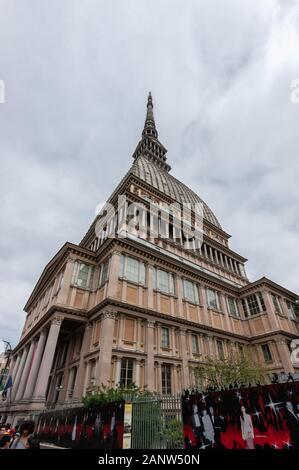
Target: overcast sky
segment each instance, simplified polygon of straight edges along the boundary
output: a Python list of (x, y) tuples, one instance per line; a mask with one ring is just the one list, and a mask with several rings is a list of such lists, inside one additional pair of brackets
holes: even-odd
[(108, 197), (133, 162), (131, 158), (143, 127), (147, 92), (152, 90), (155, 116), (161, 142), (166, 146), (173, 174), (187, 184), (205, 200), (215, 213), (224, 229), (232, 235), (231, 248), (248, 258), (247, 271), (252, 281), (264, 275), (294, 291), (299, 292), (298, 246), (299, 242), (298, 193), (299, 104), (291, 104), (291, 80), (299, 78), (299, 1), (271, 0), (145, 0), (0, 0), (0, 78), (6, 82), (6, 103), (0, 105), (1, 202), (0, 207), (0, 336), (16, 345), (26, 316), (22, 309), (43, 268), (65, 241), (79, 243), (93, 219), (96, 205)]

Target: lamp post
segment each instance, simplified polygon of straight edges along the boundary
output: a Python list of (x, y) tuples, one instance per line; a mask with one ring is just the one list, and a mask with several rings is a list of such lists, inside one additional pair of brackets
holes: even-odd
[(3, 380), (5, 376), (7, 369), (7, 368), (9, 361), (10, 355), (12, 351), (11, 345), (8, 341), (4, 340), (0, 340), (5, 343), (5, 351), (4, 353), (6, 357), (6, 362), (1, 374), (0, 379), (0, 391), (1, 389), (3, 384)]

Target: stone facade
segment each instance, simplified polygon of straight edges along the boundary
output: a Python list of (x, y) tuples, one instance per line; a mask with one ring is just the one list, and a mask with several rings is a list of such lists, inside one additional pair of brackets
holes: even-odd
[(198, 248), (188, 249), (182, 243), (180, 228), (173, 222), (164, 224), (163, 214), (160, 214), (160, 223), (168, 233), (167, 237), (154, 237), (146, 230), (137, 235), (109, 237), (116, 219), (121, 224), (124, 217), (123, 209), (119, 205), (115, 214), (103, 218), (98, 216), (79, 245), (66, 243), (44, 269), (25, 307), (26, 319), (21, 338), (13, 352), (10, 366), (14, 386), (5, 403), (1, 405), (0, 414), (6, 414), (7, 421), (14, 422), (47, 407), (57, 407), (78, 402), (82, 396), (101, 384), (109, 386), (124, 385), (133, 382), (140, 387), (163, 393), (176, 393), (195, 384), (194, 369), (209, 356), (227, 355), (244, 348), (271, 373), (295, 372), (290, 358), (289, 343), (298, 336), (299, 323), (293, 308), (296, 295), (265, 277), (250, 283), (245, 272), (246, 259), (229, 248), (229, 238), (210, 208), (192, 191), (172, 176), (166, 158), (166, 150), (159, 141), (154, 119), (152, 100), (149, 96), (145, 126), (141, 138), (133, 155), (134, 163), (108, 201), (115, 207), (118, 195), (125, 195), (128, 201), (148, 207), (150, 201), (157, 203), (201, 203), (203, 208), (203, 243)]

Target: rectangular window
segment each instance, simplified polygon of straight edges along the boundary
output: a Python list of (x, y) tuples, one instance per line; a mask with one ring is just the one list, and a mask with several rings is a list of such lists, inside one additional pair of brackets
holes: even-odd
[(219, 296), (217, 292), (211, 289), (207, 289), (207, 297), (208, 307), (215, 310), (220, 310)]
[(259, 299), (262, 309), (262, 311), (266, 311), (266, 307), (264, 301), (263, 296), (261, 292), (258, 292), (258, 295)]
[(79, 262), (75, 262), (73, 278), (73, 284), (74, 284), (79, 287), (86, 288), (90, 287), (91, 283), (92, 275), (92, 266)]
[(100, 287), (103, 286), (108, 279), (109, 273), (109, 259), (108, 259), (101, 265), (100, 272), (100, 280), (99, 285)]
[(162, 327), (161, 330), (161, 347), (164, 348), (170, 348), (170, 333), (168, 328), (164, 327)]
[(216, 341), (218, 356), (221, 360), (222, 359), (224, 358), (224, 353), (223, 344), (221, 340), (218, 340)]
[(167, 294), (174, 295), (174, 279), (173, 274), (159, 269), (155, 269), (154, 278), (154, 288), (155, 288)]
[(246, 303), (245, 299), (243, 299), (241, 300), (244, 313), (245, 317), (248, 317), (249, 315), (249, 314)]
[(120, 387), (126, 388), (126, 387), (130, 386), (133, 382), (133, 359), (127, 358), (122, 358), (121, 363), (120, 383)]
[(236, 299), (232, 297), (228, 296), (227, 299), (228, 310), (230, 315), (238, 317), (240, 316), (237, 305)]
[(264, 344), (260, 347), (262, 347), (262, 350), (264, 357), (265, 362), (272, 362), (272, 357), (269, 346), (267, 345), (269, 344)]
[(120, 263), (120, 269), (119, 276), (125, 278), (129, 281), (145, 285), (145, 263), (134, 258), (122, 255)]
[(271, 294), (271, 296), (275, 312), (281, 314), (282, 312), (282, 311), (280, 303), (279, 297), (274, 294)]
[(183, 282), (184, 294), (184, 298), (189, 301), (193, 303), (199, 303), (198, 287), (195, 283), (184, 279)]
[(295, 311), (293, 303), (290, 301), (286, 300), (287, 309), (288, 309), (289, 318), (293, 319), (294, 321), (296, 318)]
[(127, 318), (125, 318), (124, 338), (125, 341), (130, 342), (134, 342), (135, 324), (135, 320)]
[(198, 336), (196, 335), (191, 335), (192, 347), (192, 353), (195, 354), (199, 354), (199, 347)]
[(259, 313), (260, 313), (260, 309), (256, 294), (253, 294), (247, 297), (247, 303), (251, 317), (252, 316)]
[(162, 394), (170, 394), (172, 393), (171, 388), (171, 366), (169, 365), (164, 364), (163, 363), (161, 373), (162, 371)]

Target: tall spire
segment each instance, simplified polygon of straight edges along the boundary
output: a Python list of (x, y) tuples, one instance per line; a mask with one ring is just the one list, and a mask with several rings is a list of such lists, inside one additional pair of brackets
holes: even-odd
[(153, 104), (151, 92), (149, 92), (147, 104), (147, 111), (145, 123), (142, 135), (144, 136), (147, 135), (154, 137), (157, 139), (158, 137), (158, 133), (156, 129), (153, 111)]
[(170, 171), (171, 167), (166, 163), (166, 157), (167, 149), (159, 142), (158, 137), (158, 133), (156, 129), (154, 117), (153, 112), (153, 104), (151, 92), (149, 92), (147, 103), (147, 109), (146, 118), (143, 131), (142, 132), (142, 137), (136, 148), (132, 158), (136, 159), (140, 156), (145, 156), (158, 166), (166, 171)]

